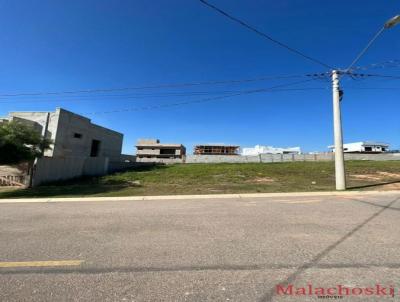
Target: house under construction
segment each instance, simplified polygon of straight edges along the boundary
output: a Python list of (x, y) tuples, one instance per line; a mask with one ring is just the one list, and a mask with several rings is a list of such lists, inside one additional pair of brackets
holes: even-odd
[(137, 153), (136, 151), (137, 161), (140, 162), (146, 161), (149, 162), (156, 161), (156, 159), (182, 159), (186, 154), (186, 148), (181, 144), (164, 144), (160, 143), (160, 140), (156, 139), (139, 139), (137, 143)]
[(226, 145), (211, 145), (207, 144), (209, 145), (196, 145), (194, 148), (194, 154), (197, 155), (239, 155), (239, 150), (240, 146)]

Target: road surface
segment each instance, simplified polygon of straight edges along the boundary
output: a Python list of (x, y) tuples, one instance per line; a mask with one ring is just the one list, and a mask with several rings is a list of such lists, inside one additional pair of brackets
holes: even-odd
[[(315, 292), (315, 288), (334, 288), (330, 295), (337, 296), (338, 285), (348, 289), (341, 301), (400, 301), (400, 192), (380, 195), (210, 199), (82, 202), (38, 203), (18, 203), (0, 204), (0, 301), (319, 301), (326, 296)], [(371, 295), (364, 288), (389, 287)], [(390, 297), (390, 287), (394, 290), (395, 297)], [(312, 291), (301, 294), (304, 287)]]

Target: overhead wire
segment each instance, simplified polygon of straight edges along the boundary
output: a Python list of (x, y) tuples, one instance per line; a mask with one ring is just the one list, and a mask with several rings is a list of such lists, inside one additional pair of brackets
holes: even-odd
[(115, 88), (82, 89), (80, 90), (55, 91), (35, 92), (9, 93), (4, 93), (0, 94), (0, 97), (9, 97), (32, 96), (59, 95), (82, 94), (112, 92), (122, 91), (137, 90), (155, 89), (188, 87), (206, 85), (234, 84), (239, 83), (244, 83), (271, 80), (283, 79), (298, 78), (307, 76), (307, 73), (302, 75), (287, 75), (267, 76), (263, 77), (233, 80), (204, 81), (195, 82), (177, 83), (171, 83), (155, 85), (136, 86)]
[(400, 88), (400, 87), (345, 87), (345, 89), (349, 89), (366, 90), (399, 90)]
[(302, 52), (284, 43), (279, 41), (263, 32), (257, 29), (246, 22), (232, 15), (210, 3), (204, 0), (199, 0), (200, 2), (224, 16), (235, 22), (239, 23), (239, 24), (261, 36), (266, 39), (302, 57), (308, 60), (320, 65), (329, 69), (334, 69), (333, 67), (319, 60), (309, 56)]
[[(99, 101), (106, 100), (104, 101), (115, 100), (119, 100), (123, 101), (128, 100), (139, 100), (157, 98), (185, 97), (192, 96), (219, 95), (226, 95), (243, 92), (240, 90), (233, 90), (231, 91), (207, 92), (202, 93), (186, 94), (162, 95), (146, 95), (142, 96), (120, 95), (116, 95), (112, 96), (108, 95), (94, 96), (90, 96), (90, 98), (83, 98), (89, 96), (69, 97), (62, 99), (48, 99), (28, 100), (24, 99), (22, 100), (18, 100), (18, 103), (35, 103), (39, 102), (44, 103), (52, 103), (56, 102), (63, 103), (61, 102), (82, 101)], [(272, 91), (280, 91), (311, 90), (324, 89), (326, 88), (314, 87), (308, 88), (284, 89), (275, 89)], [(0, 101), (0, 105), (1, 104), (15, 103), (15, 100), (10, 101), (4, 100), (6, 101)]]
[(198, 100), (191, 100), (187, 101), (164, 104), (153, 105), (140, 107), (128, 108), (114, 110), (105, 111), (87, 112), (83, 114), (90, 115), (106, 114), (115, 113), (129, 112), (136, 111), (140, 111), (156, 109), (181, 106), (184, 105), (202, 103), (220, 100), (232, 97), (251, 94), (273, 91), (278, 88), (281, 88), (308, 82), (316, 80), (314, 78), (305, 80), (294, 82), (277, 85), (267, 88), (258, 89), (241, 91), (241, 92), (220, 96), (206, 98)]
[(383, 62), (373, 63), (361, 66), (355, 66), (351, 69), (354, 70), (364, 70), (380, 68), (391, 68), (400, 67), (400, 60), (394, 59), (390, 60), (388, 60)]
[(364, 76), (373, 77), (387, 78), (394, 79), (400, 79), (400, 76), (394, 75), (390, 75), (374, 74), (367, 74)]

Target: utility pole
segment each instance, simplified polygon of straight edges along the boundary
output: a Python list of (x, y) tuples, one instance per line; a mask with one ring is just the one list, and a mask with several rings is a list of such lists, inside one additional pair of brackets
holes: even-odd
[(344, 162), (343, 145), (342, 127), (341, 120), (341, 101), (339, 81), (340, 74), (337, 70), (333, 70), (332, 73), (333, 111), (334, 133), (334, 141), (335, 163), (335, 170), (336, 186), (336, 190), (346, 190), (345, 166)]
[[(334, 136), (335, 166), (336, 190), (345, 190), (346, 188), (345, 166), (344, 161), (343, 145), (343, 141), (341, 119), (341, 92), (339, 83), (340, 81), (340, 73), (337, 69), (332, 71), (333, 99), (333, 104)], [(400, 24), (400, 15), (396, 15), (385, 23), (384, 25), (375, 35), (369, 42), (366, 47), (362, 50), (345, 71), (346, 73), (351, 72), (351, 69), (359, 60), (371, 46), (376, 39), (386, 30)]]

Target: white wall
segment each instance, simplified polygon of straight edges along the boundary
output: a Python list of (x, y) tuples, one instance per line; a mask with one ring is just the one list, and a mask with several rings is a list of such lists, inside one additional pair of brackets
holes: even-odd
[[(353, 143), (347, 143), (343, 144), (343, 148), (344, 152), (350, 153), (351, 152), (385, 152), (389, 150), (388, 146), (384, 145), (374, 144), (370, 144), (363, 142), (357, 142)], [(371, 151), (366, 151), (365, 147), (371, 147)], [(382, 151), (382, 148), (385, 148), (385, 151)], [(334, 147), (333, 149), (332, 147), (333, 152), (335, 151)]]

